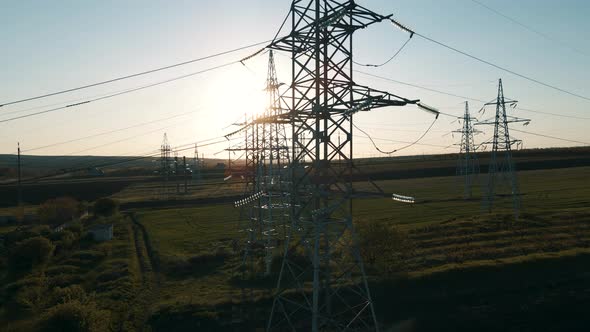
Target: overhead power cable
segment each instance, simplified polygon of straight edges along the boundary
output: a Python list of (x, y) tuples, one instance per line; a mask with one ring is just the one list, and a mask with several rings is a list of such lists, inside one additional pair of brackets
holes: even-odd
[(107, 80), (89, 84), (77, 87), (54, 92), (36, 96), (21, 99), (0, 104), (0, 107), (39, 99), (62, 94), (80, 90), (98, 86), (136, 77), (161, 71), (197, 62), (225, 55), (269, 43), (271, 40), (260, 42), (244, 46), (198, 58), (166, 66), (148, 70), (124, 76), (114, 78)]
[(389, 151), (382, 150), (382, 149), (378, 147), (378, 146), (373, 139), (370, 134), (360, 128), (355, 124), (353, 122), (353, 125), (356, 129), (360, 131), (368, 137), (375, 149), (381, 153), (389, 155), (408, 148), (419, 143), (428, 133), (431, 130), (435, 123), (438, 117), (436, 117), (427, 129), (418, 139), (411, 143), (405, 146)]
[(367, 67), (380, 67), (385, 65), (392, 61), (397, 55), (401, 53), (401, 52), (410, 41), (411, 39), (411, 34), (410, 36), (405, 42), (389, 59), (382, 63), (378, 64), (362, 64), (355, 61), (353, 61), (354, 64)]
[(502, 66), (493, 63), (476, 56), (443, 43), (424, 35), (420, 33), (414, 32), (414, 34), (421, 37), (424, 39), (460, 54), (461, 54), (470, 58), (488, 65), (495, 68), (527, 80), (560, 92), (585, 100), (590, 101), (590, 97), (587, 97), (567, 90), (548, 83), (544, 82), (523, 74), (514, 71)]
[(590, 143), (575, 140), (567, 139), (559, 137), (542, 134), (532, 132), (528, 131), (518, 130), (519, 129), (510, 128), (510, 131), (514, 131), (518, 132), (532, 135), (542, 137), (558, 140), (575, 143), (581, 144), (588, 145), (590, 146)]
[[(380, 141), (397, 143), (404, 144), (410, 144), (414, 143), (414, 145), (425, 146), (439, 148), (448, 148), (448, 146), (447, 145), (443, 145), (426, 143), (421, 143), (419, 142), (417, 143), (409, 141), (404, 141), (391, 139), (375, 137), (373, 135), (372, 139), (375, 141)], [(360, 139), (370, 139), (365, 135), (353, 135), (353, 137)], [(369, 140), (368, 144), (372, 144)], [(358, 141), (357, 143), (354, 144), (358, 144)]]
[(588, 54), (564, 42), (554, 38), (529, 26), (524, 24), (517, 20), (489, 6), (477, 0), (470, 0), (480, 6), (494, 13), (499, 16), (500, 16), (521, 27), (539, 36), (548, 40), (556, 43), (582, 55), (588, 56)]
[[(59, 102), (48, 104), (16, 110), (5, 112), (0, 113), (0, 115), (4, 116), (8, 116), (8, 115), (28, 112), (44, 108), (55, 107), (59, 105), (64, 105), (71, 104), (83, 101), (89, 99), (93, 99), (99, 97), (106, 96), (115, 92), (109, 92), (111, 93), (105, 93), (82, 98), (70, 99), (66, 101)], [(115, 91), (117, 92), (125, 91), (130, 89), (126, 89), (124, 90)]]
[(63, 141), (33, 148), (24, 150), (21, 152), (29, 152), (57, 146), (96, 137), (102, 136), (135, 128), (140, 127), (147, 125), (164, 121), (198, 112), (200, 110), (195, 110), (193, 111), (187, 112), (179, 114), (146, 122), (122, 128), (120, 128), (100, 133)]
[(200, 74), (211, 71), (238, 63), (240, 61), (233, 61), (224, 64), (212, 67), (206, 69), (191, 73), (179, 76), (173, 78), (142, 86), (135, 88), (129, 89), (92, 99), (90, 99), (80, 102), (33, 113), (28, 114), (10, 118), (0, 120), (0, 123), (2, 123), (38, 115), (52, 112), (82, 105), (91, 103), (97, 101), (111, 98), (125, 94), (133, 92), (168, 83)]
[[(393, 79), (388, 77), (377, 75), (362, 71), (358, 70), (353, 71), (364, 75), (399, 84), (436, 93), (466, 100), (484, 103), (489, 102), (484, 100), (442, 91), (415, 84), (401, 81)], [(577, 116), (555, 113), (540, 111), (520, 107), (516, 107), (516, 109), (528, 112), (555, 116), (560, 117), (577, 119), (586, 120), (590, 120), (590, 117), (585, 117)]]

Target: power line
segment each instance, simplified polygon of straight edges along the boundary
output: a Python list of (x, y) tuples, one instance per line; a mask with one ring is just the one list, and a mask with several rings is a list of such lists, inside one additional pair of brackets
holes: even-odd
[(161, 71), (185, 65), (205, 60), (232, 53), (264, 44), (268, 44), (271, 40), (267, 40), (267, 41), (255, 43), (210, 55), (166, 66), (148, 70), (141, 72), (111, 79), (82, 86), (63, 90), (46, 94), (3, 103), (0, 107), (39, 99), (71, 92), (98, 86), (136, 77)]
[[(487, 101), (480, 99), (464, 96), (430, 88), (420, 85), (401, 81), (393, 79), (388, 77), (377, 75), (362, 71), (358, 70), (354, 70), (354, 72), (360, 73), (360, 74), (403, 85), (436, 93), (466, 100), (479, 102), (486, 103)], [(528, 112), (555, 116), (569, 118), (585, 120), (590, 120), (590, 117), (585, 117), (554, 113), (534, 110), (526, 108), (518, 107), (516, 109)]]
[(564, 42), (554, 38), (529, 26), (524, 24), (509, 16), (481, 2), (476, 0), (471, 0), (471, 1), (484, 8), (508, 20), (517, 25), (518, 25), (527, 30), (550, 41), (554, 42), (570, 49), (578, 53), (583, 55), (588, 56), (588, 54)]
[(410, 41), (411, 39), (411, 35), (405, 42), (389, 59), (384, 62), (380, 64), (362, 64), (355, 61), (353, 61), (353, 63), (361, 66), (370, 67), (380, 67), (385, 65), (392, 61), (405, 47)]
[(590, 101), (590, 97), (588, 97), (569, 91), (547, 83), (541, 81), (525, 75), (519, 73), (478, 57), (461, 50), (438, 41), (419, 33), (414, 32), (414, 34), (434, 43), (460, 54), (493, 67), (524, 79), (538, 84), (569, 95), (585, 100)]
[(590, 143), (586, 142), (579, 141), (575, 140), (567, 139), (559, 137), (542, 134), (540, 134), (532, 132), (520, 130), (512, 128), (509, 129), (512, 131), (514, 131), (532, 135), (558, 140), (575, 143), (587, 145), (590, 145)]
[(449, 96), (458, 98), (463, 99), (485, 103), (486, 101), (465, 96), (455, 94), (434, 89), (426, 87), (411, 83), (401, 81), (393, 79), (388, 77), (377, 75), (362, 71), (358, 70), (352, 70), (355, 72), (368, 76), (399, 84), (408, 86), (420, 89), (437, 93)]
[(233, 61), (224, 64), (212, 67), (206, 69), (165, 80), (131, 89), (125, 90), (107, 95), (92, 99), (51, 109), (19, 116), (11, 118), (5, 119), (0, 120), (0, 123), (2, 123), (38, 115), (52, 112), (91, 103), (97, 101), (111, 98), (125, 94), (141, 90), (171, 82), (186, 78), (232, 65), (237, 63), (240, 61)]
[[(426, 146), (431, 147), (442, 148), (446, 148), (450, 147), (446, 145), (441, 145), (425, 143), (417, 143), (409, 141), (404, 141), (391, 139), (383, 138), (373, 137), (371, 138), (375, 141), (381, 141), (397, 143), (406, 144), (410, 144), (415, 143), (412, 145)], [(353, 135), (353, 137), (360, 139), (369, 139), (369, 137), (365, 136), (357, 135)], [(366, 144), (364, 143), (354, 143), (357, 144)], [(372, 144), (371, 142), (367, 142), (367, 144)]]
[(436, 117), (424, 133), (415, 141), (403, 147), (399, 148), (389, 151), (385, 151), (379, 148), (372, 138), (368, 133), (357, 126), (356, 124), (352, 123), (353, 126), (358, 130), (365, 134), (366, 136), (371, 142), (376, 150), (384, 154), (390, 155), (394, 153), (405, 149), (417, 144), (424, 137), (425, 137), (434, 125), (437, 119)]
[[(27, 112), (31, 111), (50, 107), (54, 107), (58, 105), (65, 105), (78, 102), (83, 101), (87, 99), (91, 99), (111, 94), (112, 92), (110, 93), (106, 93), (95, 95), (88, 97), (87, 97), (72, 99), (65, 101), (54, 103), (38, 106), (26, 108), (25, 109), (15, 110), (7, 112), (2, 112), (1, 115), (6, 116), (11, 114), (15, 114)], [(116, 92), (118, 92), (127, 90), (131, 90), (130, 89), (126, 89), (124, 90), (120, 90)]]
[(64, 141), (50, 144), (29, 149), (22, 151), (27, 152), (39, 150), (47, 148), (75, 142), (86, 139), (93, 138), (127, 130), (159, 122), (164, 121), (198, 112), (200, 110), (196, 110), (187, 112), (167, 117), (158, 119), (122, 128), (120, 128), (96, 134), (86, 136)]
[(528, 109), (527, 108), (517, 107), (514, 109), (521, 110), (527, 112), (542, 114), (555, 116), (568, 118), (584, 120), (590, 120), (590, 117), (583, 117), (570, 115), (560, 114), (548, 112), (541, 111)]

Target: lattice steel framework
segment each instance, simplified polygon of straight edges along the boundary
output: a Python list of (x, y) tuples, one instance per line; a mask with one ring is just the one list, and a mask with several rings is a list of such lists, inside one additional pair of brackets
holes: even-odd
[[(231, 150), (238, 151), (244, 150), (246, 155), (246, 165), (244, 171), (239, 174), (246, 179), (244, 198), (235, 203), (241, 208), (240, 225), (240, 230), (247, 234), (244, 248), (243, 263), (249, 267), (249, 272), (252, 276), (257, 273), (255, 264), (257, 256), (262, 256), (264, 261), (264, 274), (269, 275), (271, 271), (271, 265), (278, 243), (283, 242), (286, 235), (289, 207), (288, 199), (289, 173), (286, 167), (289, 163), (289, 148), (284, 121), (266, 121), (270, 118), (276, 119), (277, 113), (281, 110), (278, 106), (280, 84), (277, 77), (273, 53), (270, 49), (269, 54), (268, 72), (265, 90), (269, 99), (268, 108), (259, 116), (248, 119), (242, 124), (242, 128), (228, 135), (233, 135), (243, 132), (245, 136), (245, 145)], [(263, 255), (257, 254), (263, 249)]]
[(472, 188), (475, 177), (479, 174), (480, 170), (479, 164), (476, 153), (477, 148), (474, 142), (474, 135), (482, 132), (473, 128), (472, 119), (469, 110), (468, 102), (466, 100), (465, 105), (465, 112), (463, 117), (458, 120), (463, 121), (461, 129), (452, 132), (461, 134), (460, 150), (456, 172), (457, 176), (462, 178), (464, 189), (464, 198), (468, 199), (472, 198)]
[[(284, 167), (288, 165), (290, 161), (288, 141), (284, 123), (277, 122), (259, 121), (256, 125), (260, 130), (259, 134), (262, 139), (257, 177), (260, 184), (261, 197), (256, 207), (259, 211), (262, 240), (265, 250), (265, 275), (270, 275), (272, 261), (278, 244), (284, 241), (288, 224), (289, 200), (288, 192), (290, 183), (288, 170)], [(266, 91), (269, 98), (269, 106), (262, 118), (278, 116), (280, 109), (278, 105), (280, 84), (277, 77), (273, 51), (269, 50), (269, 58)]]
[(487, 194), (485, 195), (483, 204), (490, 213), (492, 210), (498, 189), (497, 187), (503, 183), (508, 183), (512, 199), (515, 218), (518, 219), (520, 208), (520, 194), (517, 176), (515, 170), (515, 165), (512, 156), (513, 146), (520, 147), (523, 141), (511, 137), (509, 131), (509, 124), (519, 122), (527, 124), (532, 120), (519, 118), (507, 115), (506, 105), (516, 106), (517, 101), (504, 98), (502, 79), (499, 79), (497, 99), (493, 102), (484, 104), (484, 106), (493, 105), (496, 107), (495, 118), (476, 123), (476, 125), (494, 125), (494, 131), (492, 139), (483, 143), (492, 145), (491, 156), (488, 173), (488, 177)]
[(167, 196), (168, 190), (168, 185), (169, 179), (171, 172), (170, 164), (171, 158), (171, 149), (166, 132), (164, 134), (160, 149), (161, 154), (160, 159), (160, 175), (162, 176), (163, 184), (163, 191)]
[[(377, 323), (362, 261), (356, 243), (356, 237), (352, 221), (353, 133), (352, 119), (354, 113), (380, 107), (399, 106), (418, 102), (356, 84), (353, 79), (352, 36), (355, 31), (391, 17), (377, 14), (358, 5), (353, 1), (315, 0), (294, 0), (291, 7), (291, 34), (270, 44), (270, 48), (291, 53), (292, 79), (288, 90), (280, 96), (281, 113), (276, 119), (288, 119), (292, 127), (291, 198), (291, 225), (279, 277), (276, 294), (268, 324), (268, 330), (353, 330), (366, 331), (378, 329)], [(337, 139), (340, 134), (340, 144)]]
[(193, 164), (192, 177), (192, 178), (195, 183), (195, 184), (199, 184), (202, 179), (202, 171), (204, 167), (204, 158), (199, 157), (198, 146), (195, 142), (194, 148)]
[(229, 149), (231, 152), (242, 151), (245, 158), (245, 163), (243, 169), (232, 171), (232, 175), (238, 175), (245, 181), (244, 192), (244, 203), (240, 203), (236, 202), (236, 205), (240, 207), (240, 218), (239, 231), (245, 233), (242, 264), (248, 264), (251, 271), (253, 269), (254, 259), (252, 252), (257, 245), (261, 232), (258, 222), (260, 217), (257, 209), (253, 208), (254, 205), (258, 205), (260, 202), (257, 195), (260, 191), (260, 183), (257, 178), (258, 172), (258, 164), (260, 156), (260, 141), (258, 135), (258, 127), (253, 125), (253, 121), (245, 114), (244, 123), (245, 129), (243, 130), (244, 138), (243, 146)]

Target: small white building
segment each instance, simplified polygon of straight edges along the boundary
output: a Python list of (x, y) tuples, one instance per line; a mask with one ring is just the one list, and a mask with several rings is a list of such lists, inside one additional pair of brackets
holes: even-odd
[(91, 234), (94, 240), (100, 242), (108, 241), (113, 239), (113, 225), (111, 224), (98, 224), (100, 225), (95, 225), (89, 228), (88, 230), (89, 234)]

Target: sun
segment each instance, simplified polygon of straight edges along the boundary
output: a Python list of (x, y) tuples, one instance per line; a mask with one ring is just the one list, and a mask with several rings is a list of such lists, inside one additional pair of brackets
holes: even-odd
[(264, 114), (268, 106), (268, 97), (264, 89), (266, 83), (264, 76), (235, 65), (219, 73), (209, 85), (209, 93), (207, 94), (208, 104), (212, 104), (215, 112), (212, 119), (216, 123), (225, 126), (229, 125), (239, 119), (240, 123), (246, 118), (258, 117)]

